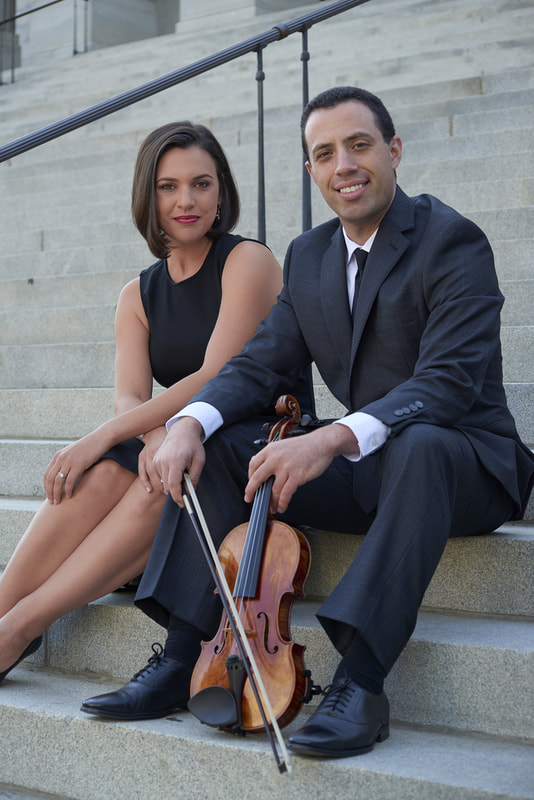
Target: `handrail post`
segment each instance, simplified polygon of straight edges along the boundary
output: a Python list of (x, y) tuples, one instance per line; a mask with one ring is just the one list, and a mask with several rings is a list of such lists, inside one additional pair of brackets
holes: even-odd
[[(14, 16), (11, 23), (11, 51), (10, 55), (11, 69), (11, 83), (15, 83), (15, 28), (16, 24)], [(13, 6), (15, 10), (15, 2)]]
[(77, 50), (77, 0), (73, 0), (73, 55), (76, 55), (78, 51)]
[[(312, 226), (311, 191), (310, 177), (305, 164), (305, 158), (303, 155), (302, 176), (302, 232), (309, 230)], [(306, 25), (302, 31), (302, 51), (301, 55), (302, 67), (302, 80), (303, 110), (309, 100), (309, 74), (308, 65), (310, 58), (310, 54), (308, 48), (308, 28)]]
[(87, 53), (88, 47), (88, 4), (89, 0), (85, 0), (84, 9), (84, 53)]
[(264, 149), (264, 99), (263, 86), (265, 78), (265, 73), (263, 69), (263, 50), (265, 45), (260, 44), (257, 49), (257, 66), (256, 79), (257, 83), (258, 151), (258, 208), (257, 237), (259, 242), (266, 243), (266, 223), (265, 200), (265, 172)]

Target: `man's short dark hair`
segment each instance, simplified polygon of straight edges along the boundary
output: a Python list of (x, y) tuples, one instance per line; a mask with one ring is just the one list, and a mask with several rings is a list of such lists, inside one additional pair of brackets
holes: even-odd
[(301, 132), (302, 146), (307, 159), (309, 156), (307, 144), (305, 137), (305, 128), (310, 115), (314, 110), (333, 108), (345, 102), (356, 101), (368, 107), (373, 114), (376, 124), (380, 131), (385, 142), (389, 144), (396, 132), (392, 118), (381, 100), (373, 94), (363, 89), (349, 86), (339, 86), (324, 91), (308, 102), (301, 115)]

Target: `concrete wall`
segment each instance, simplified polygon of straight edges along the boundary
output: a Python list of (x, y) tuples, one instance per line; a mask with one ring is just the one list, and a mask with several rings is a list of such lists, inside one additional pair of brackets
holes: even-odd
[[(65, 0), (57, 4), (36, 12), (17, 21), (17, 36), (20, 43), (20, 59), (22, 64), (47, 61), (53, 58), (64, 57), (74, 52), (111, 46), (174, 32), (177, 25), (198, 27), (206, 17), (242, 18), (277, 11), (281, 12), (303, 5), (309, 5), (313, 0), (219, 0)], [(36, 0), (18, 0), (16, 6), (18, 14), (36, 8)], [(0, 11), (3, 4), (7, 8), (15, 0), (0, 0)]]
[[(17, 21), (17, 30), (20, 40), (23, 63), (47, 60), (67, 55), (75, 51), (82, 52), (87, 42), (87, 49), (96, 49), (151, 37), (166, 33), (172, 33), (179, 18), (179, 0), (65, 0), (65, 1), (36, 12)], [(17, 14), (36, 7), (35, 0), (17, 0)]]

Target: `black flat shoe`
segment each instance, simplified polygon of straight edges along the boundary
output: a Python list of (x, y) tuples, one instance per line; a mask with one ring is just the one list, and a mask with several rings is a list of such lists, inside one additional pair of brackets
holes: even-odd
[(126, 720), (138, 720), (164, 717), (179, 709), (185, 708), (190, 694), (190, 683), (192, 670), (187, 668), (179, 661), (165, 657), (161, 644), (153, 644), (152, 649), (154, 654), (149, 660), (148, 664), (120, 689), (109, 693), (89, 698), (82, 703), (81, 710), (88, 713), (113, 719)]
[(40, 635), (31, 642), (16, 662), (4, 672), (0, 673), (0, 685), (8, 674), (13, 669), (23, 660), (38, 650), (41, 645), (42, 641), (42, 635)]
[(389, 704), (385, 694), (375, 695), (358, 686), (352, 679), (343, 678), (325, 689), (325, 697), (317, 709), (303, 727), (289, 737), (288, 745), (292, 752), (300, 755), (339, 758), (358, 755), (371, 751), (376, 742), (383, 742), (389, 735)]

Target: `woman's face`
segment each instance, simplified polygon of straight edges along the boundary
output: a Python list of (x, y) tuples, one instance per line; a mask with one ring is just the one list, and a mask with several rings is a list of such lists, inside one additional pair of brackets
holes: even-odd
[(206, 151), (197, 146), (193, 146), (186, 148), (174, 147), (165, 152), (158, 162), (155, 189), (159, 225), (167, 236), (170, 249), (199, 242), (211, 228), (214, 222), (220, 197), (220, 189), (215, 161)]

